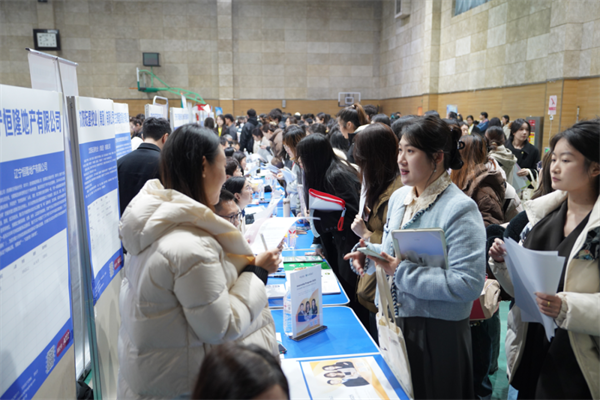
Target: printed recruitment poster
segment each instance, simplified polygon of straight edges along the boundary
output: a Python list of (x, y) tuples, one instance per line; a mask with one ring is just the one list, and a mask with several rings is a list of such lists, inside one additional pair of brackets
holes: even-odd
[(32, 398), (72, 344), (72, 324), (68, 251), (64, 149), (62, 115), (62, 97), (59, 93), (0, 85), (0, 341), (0, 399)]
[(116, 152), (117, 159), (131, 152), (132, 150), (131, 138), (129, 120), (129, 115), (128, 104), (113, 103), (113, 121), (115, 130)]
[(369, 399), (399, 399), (392, 386), (373, 357), (364, 357), (362, 358), (355, 358), (301, 362), (302, 370), (311, 398), (327, 398), (332, 399), (336, 398)]
[(112, 100), (97, 99), (81, 97), (76, 97), (76, 115), (84, 200), (86, 215), (86, 226), (88, 230), (88, 244), (90, 251), (93, 276), (92, 287), (95, 304), (105, 289), (122, 266), (123, 254), (118, 229), (120, 216), (119, 211), (117, 164)]
[(316, 266), (303, 269), (298, 269), (289, 273), (288, 281), (290, 296), (284, 301), (284, 309), (285, 319), (289, 321), (286, 333), (293, 338), (310, 332), (317, 329), (323, 325), (322, 303), (321, 282), (321, 266)]

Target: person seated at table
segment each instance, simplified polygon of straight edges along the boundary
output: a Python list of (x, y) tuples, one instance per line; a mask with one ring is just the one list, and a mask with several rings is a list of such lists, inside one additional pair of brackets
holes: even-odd
[(226, 178), (228, 179), (232, 177), (242, 177), (243, 173), (240, 165), (238, 161), (232, 157), (227, 157), (225, 170), (226, 168)]
[[(417, 119), (404, 129), (399, 148), (398, 162), (404, 186), (395, 192), (389, 200), (387, 222), (381, 244), (366, 244), (362, 238), (359, 244), (379, 253), (385, 260), (365, 256), (357, 251), (346, 255), (346, 259), (353, 258), (353, 266), (361, 276), (373, 261), (392, 279), (391, 287), (395, 320), (406, 338), (406, 347), (415, 398), (474, 398), (473, 371), (471, 353), (471, 336), (469, 318), (473, 303), (480, 295), (485, 282), (486, 236), (483, 220), (475, 202), (463, 193), (451, 180), (447, 169), (461, 169), (463, 164), (459, 151), (459, 140), (462, 133), (458, 127), (453, 129), (436, 115)], [(415, 263), (395, 256), (392, 231), (402, 229), (422, 229), (441, 228), (445, 235), (448, 265), (444, 268)]]
[(222, 188), (220, 193), (219, 202), (214, 206), (216, 214), (221, 217), (233, 224), (237, 228), (241, 230), (241, 218), (242, 214), (239, 208), (235, 202), (235, 196), (230, 192), (226, 189)]
[(360, 187), (360, 182), (356, 171), (345, 161), (336, 156), (327, 138), (319, 133), (304, 137), (298, 144), (296, 148), (298, 161), (304, 172), (304, 194), (307, 206), (309, 202), (309, 190), (312, 189), (332, 195), (344, 200), (346, 209), (342, 227), (337, 227), (341, 217), (341, 211), (334, 212), (315, 210), (311, 210), (311, 215), (320, 219), (310, 220), (314, 236), (314, 245), (319, 253), (324, 256), (339, 280), (345, 292), (350, 299), (349, 305), (356, 313), (363, 325), (368, 326), (368, 311), (358, 303), (356, 296), (357, 277), (353, 272), (347, 262), (343, 261), (343, 256), (350, 251), (359, 238), (351, 229), (351, 225), (357, 213), (359, 203)]
[(246, 158), (246, 154), (242, 152), (238, 151), (237, 151), (233, 154), (233, 158), (237, 160), (240, 165), (243, 174), (245, 174), (246, 169), (247, 165)]
[[(542, 314), (553, 319), (556, 325), (555, 335), (549, 342), (543, 324), (524, 321), (521, 309), (516, 305), (510, 309), (506, 342), (507, 364), (511, 385), (519, 390), (519, 398), (589, 399), (600, 398), (600, 359), (598, 349), (600, 333), (600, 280), (599, 271), (600, 245), (598, 241), (600, 227), (600, 119), (580, 122), (553, 137), (550, 142), (551, 162), (549, 168), (553, 192), (526, 203), (526, 211), (529, 223), (523, 232), (521, 244), (525, 248), (538, 251), (555, 251), (565, 260), (555, 294), (535, 293), (537, 306)], [(491, 269), (504, 289), (512, 296), (515, 292), (505, 261), (505, 251), (502, 240), (497, 239), (489, 252)]]
[(234, 343), (228, 343), (213, 348), (208, 354), (202, 364), (196, 385), (191, 397), (193, 399), (282, 399), (286, 400), (290, 397), (288, 381), (280, 366), (278, 357), (276, 358), (270, 353), (255, 345), (242, 346)]
[(244, 215), (244, 210), (252, 201), (252, 195), (253, 191), (251, 183), (247, 179), (243, 177), (233, 176), (235, 177), (228, 178), (223, 187), (229, 191), (234, 195), (236, 203)]
[(211, 346), (232, 341), (258, 345), (277, 358), (278, 352), (274, 322), (268, 307), (268, 299), (265, 287), (268, 274), (276, 271), (281, 261), (279, 249), (262, 253), (255, 257), (244, 237), (233, 225), (214, 214), (214, 206), (218, 201), (225, 178), (225, 155), (214, 132), (193, 124), (187, 124), (172, 132), (161, 153), (160, 166), (161, 180), (149, 180), (125, 211), (120, 224), (120, 237), (128, 251), (127, 266), (120, 290), (120, 310), (118, 398), (173, 398), (190, 392), (201, 364)]

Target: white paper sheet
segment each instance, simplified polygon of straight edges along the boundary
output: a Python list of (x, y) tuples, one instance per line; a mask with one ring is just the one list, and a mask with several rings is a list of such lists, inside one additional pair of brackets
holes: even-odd
[(296, 180), (296, 176), (295, 175), (289, 168), (285, 167), (282, 170), (283, 175), (285, 180), (288, 185), (292, 183)]
[(257, 254), (265, 251), (264, 245), (260, 237), (261, 233), (264, 236), (268, 249), (273, 249), (277, 247), (283, 239), (291, 227), (299, 218), (272, 218), (265, 220), (257, 231), (255, 239), (251, 245), (253, 252)]
[(322, 269), (321, 274), (322, 272), (322, 292), (325, 296), (325, 294), (337, 294), (341, 293), (337, 278), (335, 276), (332, 270), (328, 269)]
[(512, 184), (518, 194), (520, 194), (521, 193), (523, 189), (527, 188), (529, 185), (529, 177), (528, 175), (523, 177), (518, 176), (517, 173), (522, 169), (516, 164), (515, 164), (512, 172), (513, 176), (513, 182)]
[(523, 322), (538, 322), (544, 326), (548, 341), (554, 336), (556, 325), (553, 319), (541, 313), (537, 304), (535, 292), (555, 295), (560, 280), (565, 258), (558, 255), (557, 251), (533, 251), (520, 246), (513, 240), (509, 238), (505, 242), (507, 254), (505, 258), (507, 266), (514, 288), (516, 305), (521, 309)]
[(283, 298), (285, 295), (286, 291), (285, 284), (277, 284), (273, 285), (267, 285), (266, 287), (266, 291), (269, 299), (274, 298)]

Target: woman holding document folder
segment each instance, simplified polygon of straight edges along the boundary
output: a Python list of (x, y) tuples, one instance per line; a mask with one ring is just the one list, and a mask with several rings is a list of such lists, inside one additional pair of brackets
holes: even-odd
[[(520, 308), (515, 306), (510, 310), (506, 346), (509, 376), (512, 386), (519, 390), (519, 398), (562, 398), (567, 399), (600, 398), (600, 271), (599, 267), (600, 247), (600, 179), (600, 119), (580, 122), (553, 137), (550, 144), (552, 155), (550, 170), (553, 192), (524, 204), (529, 220), (522, 243), (525, 248), (538, 251), (550, 250), (557, 251), (565, 260), (556, 295), (536, 293), (536, 301), (541, 313), (552, 318), (558, 327), (553, 338), (548, 341), (542, 324), (522, 322)], [(511, 294), (515, 293), (504, 259), (504, 251), (501, 240), (497, 239), (490, 251), (490, 265), (501, 285)]]
[[(447, 169), (461, 169), (463, 164), (459, 151), (460, 129), (450, 127), (437, 116), (428, 116), (416, 120), (404, 129), (399, 148), (398, 162), (404, 186), (395, 192), (389, 200), (387, 220), (381, 245), (369, 244), (370, 249), (382, 255), (384, 261), (371, 256), (367, 259), (359, 251), (347, 254), (346, 259), (353, 258), (352, 265), (361, 276), (374, 261), (392, 280), (392, 296), (397, 323), (403, 331), (415, 398), (474, 398), (469, 317), (473, 301), (478, 298), (483, 288), (485, 276), (485, 229), (476, 203), (451, 182)], [(394, 246), (391, 232), (400, 229), (421, 229), (442, 228), (445, 234), (448, 265), (444, 268), (419, 264), (394, 257)], [(362, 239), (359, 246), (366, 246)]]

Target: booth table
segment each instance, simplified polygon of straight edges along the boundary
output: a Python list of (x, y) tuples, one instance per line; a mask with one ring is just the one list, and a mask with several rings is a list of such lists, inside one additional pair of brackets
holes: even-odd
[(288, 351), (282, 355), (282, 367), (288, 378), (292, 400), (320, 398), (312, 394), (306, 377), (301, 367), (301, 363), (327, 360), (346, 359), (372, 357), (380, 368), (398, 398), (405, 399), (409, 398), (398, 382), (381, 355), (376, 344), (350, 308), (344, 307), (328, 307), (323, 309), (323, 324), (328, 328), (313, 335), (299, 341), (295, 341), (287, 337), (283, 331), (283, 310), (270, 310), (275, 322), (276, 331), (281, 337), (281, 343)]

